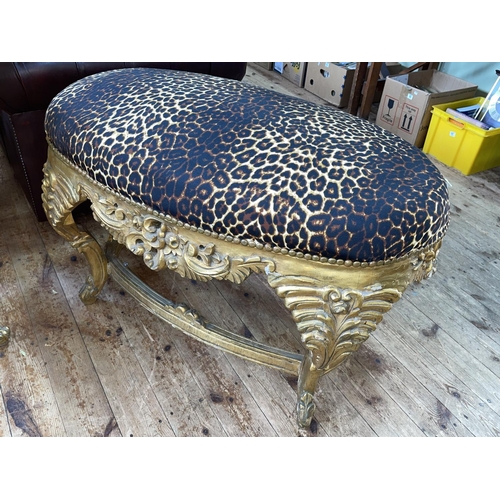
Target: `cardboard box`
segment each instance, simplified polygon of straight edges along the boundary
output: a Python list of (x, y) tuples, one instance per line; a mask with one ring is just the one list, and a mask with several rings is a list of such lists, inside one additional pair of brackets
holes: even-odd
[(392, 132), (418, 147), (423, 146), (431, 118), (431, 110), (432, 106), (449, 102), (462, 100), (474, 97), (478, 86), (436, 70), (426, 70), (413, 72), (402, 76), (387, 77), (385, 82), (376, 120), (376, 124)]
[(356, 63), (322, 62), (308, 62), (307, 67), (304, 88), (314, 94), (340, 108), (347, 106), (349, 98), (356, 66)]
[(299, 87), (304, 87), (304, 82), (305, 80), (307, 63), (303, 62), (274, 62), (274, 70), (282, 74), (282, 76), (293, 83)]
[(400, 72), (406, 68), (401, 64), (397, 62), (385, 62), (382, 67), (380, 76), (384, 79), (390, 76), (392, 76), (396, 75)]

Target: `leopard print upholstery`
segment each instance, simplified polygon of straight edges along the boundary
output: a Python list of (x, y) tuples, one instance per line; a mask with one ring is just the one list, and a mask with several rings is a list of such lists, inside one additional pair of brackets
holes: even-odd
[(449, 200), (446, 183), (437, 169), (422, 152), (398, 137), (368, 122), (328, 106), (321, 106), (248, 84), (205, 75), (156, 69), (137, 68), (111, 71), (90, 76), (74, 83), (55, 97), (48, 109), (45, 123), (47, 138), (62, 155), (96, 181), (132, 200), (197, 228), (324, 258), (366, 262), (390, 260), (435, 243), (443, 237), (448, 225)]

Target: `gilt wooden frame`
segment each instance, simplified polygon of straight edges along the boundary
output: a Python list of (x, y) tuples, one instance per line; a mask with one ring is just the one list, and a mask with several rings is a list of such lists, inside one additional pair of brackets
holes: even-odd
[[(151, 312), (186, 333), (208, 344), (255, 362), (297, 375), (299, 379), (297, 394), (297, 422), (300, 427), (309, 427), (315, 409), (314, 394), (320, 378), (338, 366), (364, 342), (411, 282), (432, 276), (441, 241), (425, 248), (415, 250), (400, 258), (370, 263), (328, 259), (261, 244), (252, 240), (242, 240), (197, 229), (128, 199), (93, 180), (63, 156), (49, 142), (48, 159), (44, 168), (43, 191), (43, 206), (52, 227), (86, 257), (91, 272), (79, 295), (85, 305), (94, 302), (110, 274), (119, 284)], [(304, 350), (303, 354), (288, 352), (268, 346), (208, 323), (188, 306), (174, 303), (160, 296), (141, 281), (119, 260), (119, 253), (123, 247), (143, 258), (147, 266), (156, 272), (168, 268), (187, 278), (203, 281), (214, 279), (240, 283), (252, 273), (265, 273), (269, 284), (283, 301), (296, 323)], [(110, 241), (104, 250), (90, 234), (77, 227), (71, 211), (86, 199), (90, 200), (94, 216), (110, 235)]]

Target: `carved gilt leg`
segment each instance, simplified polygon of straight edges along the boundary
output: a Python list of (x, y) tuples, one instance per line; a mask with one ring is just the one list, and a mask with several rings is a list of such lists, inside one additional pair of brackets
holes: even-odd
[(315, 408), (313, 398), (319, 379), (340, 364), (364, 342), (382, 319), (383, 314), (401, 297), (401, 292), (393, 288), (386, 288), (376, 285), (359, 290), (339, 287), (315, 278), (298, 276), (282, 276), (271, 273), (268, 277), (270, 283), (290, 311), (301, 335), (302, 342), (307, 350), (299, 372), (297, 415), (298, 424), (303, 427), (309, 427)]
[(4, 326), (0, 326), (0, 349), (6, 348), (9, 342), (11, 334), (9, 328)]
[(79, 294), (82, 302), (88, 305), (95, 301), (107, 278), (107, 263), (105, 255), (99, 244), (91, 235), (77, 227), (72, 215), (72, 210), (86, 198), (79, 188), (75, 187), (71, 181), (62, 170), (51, 165), (50, 156), (44, 168), (44, 177), (42, 185), (43, 193), (42, 197), (44, 210), (50, 223), (56, 232), (64, 238), (76, 249), (85, 256), (90, 268), (90, 274)]

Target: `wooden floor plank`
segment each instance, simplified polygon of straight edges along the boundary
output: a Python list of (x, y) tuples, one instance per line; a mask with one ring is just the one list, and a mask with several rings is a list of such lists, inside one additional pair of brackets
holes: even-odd
[(113, 299), (104, 293), (94, 305), (86, 306), (80, 301), (78, 293), (86, 278), (88, 271), (86, 260), (68, 245), (63, 246), (59, 244), (59, 237), (48, 224), (42, 224), (40, 230), (65, 294), (78, 324), (91, 360), (113, 412), (113, 416), (107, 423), (106, 429), (114, 428), (124, 436), (174, 436), (164, 412), (161, 408), (143, 370), (137, 360), (135, 352), (131, 347), (121, 321), (122, 315), (113, 313)]
[[(440, 351), (438, 359), (417, 340), (419, 336), (426, 338), (421, 332), (429, 327), (428, 320), (423, 324), (405, 310), (395, 309), (391, 310), (393, 321), (387, 323), (385, 328), (378, 328), (373, 335), (391, 351), (418, 380), (420, 380), (441, 404), (439, 408), (443, 418), (453, 415), (475, 436), (498, 436), (500, 431), (500, 420), (497, 413), (488, 406), (488, 398), (479, 398), (468, 386), (471, 382), (468, 378), (465, 383), (450, 369), (446, 366), (448, 358), (453, 358), (455, 353)], [(411, 313), (415, 312), (414, 308)]]
[[(437, 314), (431, 320), (425, 313), (418, 310), (414, 305), (407, 301), (403, 307), (399, 308), (400, 327), (403, 318), (412, 318), (405, 322), (413, 327), (407, 329), (407, 335), (410, 335), (432, 355), (446, 369), (455, 375), (480, 402), (487, 403), (500, 416), (500, 381), (493, 373), (452, 338), (447, 330), (454, 327), (452, 321), (442, 322)], [(434, 325), (444, 325), (437, 328)]]
[(0, 306), (2, 313), (2, 322), (11, 328), (12, 337), (8, 348), (0, 352), (0, 386), (2, 394), (2, 413), (9, 423), (5, 428), (9, 434), (16, 436), (37, 436), (50, 435), (65, 436), (65, 430), (38, 344), (33, 339), (33, 331), (22, 292), (19, 288), (15, 271), (10, 261), (10, 257), (4, 245), (0, 244), (1, 279), (0, 284)]
[[(23, 294), (28, 307), (28, 312), (38, 344), (42, 347), (42, 357), (48, 368), (51, 384), (58, 387), (57, 394), (58, 405), (65, 410), (64, 424), (68, 435), (97, 435), (103, 431), (112, 416), (97, 375), (91, 362), (72, 313), (66, 301), (59, 282), (52, 269), (52, 265), (42, 246), (35, 245), (34, 239), (26, 241), (18, 237), (12, 239), (9, 245), (11, 253), (17, 256), (14, 260), (14, 266), (20, 281)], [(24, 257), (34, 247), (30, 258)], [(88, 407), (88, 412), (82, 413), (81, 408)], [(104, 417), (106, 408), (108, 415)]]
[[(104, 292), (112, 305), (114, 314), (119, 316), (123, 331), (136, 355), (139, 363), (146, 374), (166, 417), (176, 436), (228, 436), (211, 408), (206, 394), (195, 379), (189, 363), (185, 363), (175, 343), (176, 336), (182, 335), (141, 308), (134, 299), (111, 282), (109, 288)], [(134, 314), (127, 314), (127, 311), (134, 311)]]
[[(479, 281), (476, 275), (470, 275), (466, 270), (465, 274), (457, 265), (457, 259), (454, 253), (447, 251), (448, 246), (439, 256), (440, 261), (438, 269), (439, 281), (435, 284), (441, 299), (445, 302), (447, 307), (460, 314), (472, 325), (484, 332), (481, 340), (491, 345), (491, 349), (496, 349), (500, 344), (500, 311), (497, 297), (493, 294), (486, 291), (475, 281)], [(466, 334), (476, 331), (466, 325)]]
[[(12, 335), (9, 346), (5, 349), (0, 360), (0, 383), (5, 411), (9, 421), (10, 432), (14, 436), (63, 436), (67, 435), (63, 416), (49, 374), (47, 363), (44, 357), (45, 341), (37, 336), (39, 321), (31, 315), (32, 306), (22, 290), (26, 287), (16, 269), (16, 261), (32, 259), (33, 249), (41, 242), (36, 230), (23, 233), (24, 219), (33, 222), (33, 215), (17, 184), (13, 180), (12, 170), (5, 168), (5, 156), (0, 148), (0, 221), (2, 236), (0, 246), (0, 314), (3, 325), (9, 326)], [(22, 238), (35, 241), (34, 247), (29, 247), (26, 254), (22, 256), (16, 253), (17, 241)], [(38, 292), (38, 286), (34, 286), (34, 292)]]
[[(358, 352), (354, 360), (365, 368), (366, 376), (373, 377), (376, 382), (381, 385), (388, 394), (411, 420), (416, 424), (423, 434), (427, 436), (473, 436), (449, 411), (447, 415), (447, 421), (443, 422), (441, 409), (442, 405), (427, 389), (423, 383), (416, 377), (383, 345), (377, 339), (372, 338)], [(382, 324), (380, 328), (385, 328)]]
[[(457, 213), (466, 215), (467, 218), (475, 222), (475, 225), (484, 226), (485, 222), (495, 225), (499, 223), (497, 210), (498, 206), (497, 200), (500, 193), (500, 188), (498, 182), (484, 182), (484, 172), (471, 176), (465, 176), (458, 170), (447, 166), (433, 159), (435, 163), (449, 182), (450, 200), (452, 206)], [(498, 168), (488, 173), (494, 177), (499, 169)]]
[(375, 377), (370, 377), (365, 368), (351, 357), (342, 365), (336, 369), (335, 376), (336, 384), (345, 396), (379, 437), (423, 437), (424, 433), (418, 427), (384, 389)]
[[(286, 332), (285, 327), (260, 301), (266, 290), (261, 281), (248, 279), (240, 286), (226, 286), (228, 282), (190, 284), (191, 293), (184, 292), (187, 301), (197, 310), (203, 310), (202, 314), (208, 315), (210, 309), (215, 316), (211, 320), (227, 330), (252, 337), (264, 343), (285, 349), (289, 349), (289, 344), (280, 342)], [(261, 367), (229, 353), (226, 357), (246, 388), (272, 425), (278, 435), (294, 437), (297, 433), (295, 414), (296, 394), (281, 373), (271, 368)], [(215, 306), (215, 299), (220, 306), (218, 310)], [(208, 302), (204, 297), (212, 297)]]
[[(479, 305), (471, 303), (471, 309), (466, 309), (463, 302), (455, 302), (459, 295), (456, 292), (455, 297), (451, 297), (433, 282), (425, 285), (414, 295), (409, 295), (408, 302), (417, 308), (427, 312), (427, 317), (432, 319), (432, 323), (429, 329), (423, 331), (428, 338), (435, 337), (439, 330), (446, 330), (446, 337), (441, 337), (442, 341), (446, 342), (447, 347), (454, 350), (457, 354), (462, 353), (462, 357), (470, 359), (470, 369), (482, 372), (488, 370), (500, 378), (500, 364), (497, 360), (500, 356), (500, 345), (492, 337), (499, 334), (493, 329), (489, 329), (486, 322), (478, 323), (478, 313), (481, 309)], [(491, 377), (489, 372), (487, 378)]]
[[(335, 370), (322, 378), (315, 396), (316, 406), (313, 421), (327, 436), (334, 437), (373, 437), (377, 435), (373, 429), (367, 422), (345, 394), (342, 391), (342, 384), (338, 384), (337, 370)], [(318, 435), (322, 435), (319, 431)]]
[(7, 414), (7, 409), (4, 403), (6, 398), (2, 391), (1, 384), (0, 385), (0, 438), (5, 437), (11, 437), (12, 435)]
[[(225, 354), (194, 339), (186, 338), (182, 334), (175, 337), (174, 341), (185, 362), (190, 364), (194, 375), (202, 387), (209, 387), (208, 393), (203, 396), (211, 402), (214, 411), (225, 429), (230, 425), (234, 431), (238, 427), (238, 435), (259, 435), (274, 436), (276, 433), (242, 380), (249, 374), (239, 375), (232, 364), (238, 365), (241, 361), (232, 357), (231, 361)], [(176, 282), (176, 289), (170, 299), (174, 301), (188, 304), (195, 309), (208, 321), (214, 322), (227, 327), (229, 319), (219, 311), (222, 321), (217, 321), (217, 308), (213, 302), (216, 295), (205, 289), (210, 288), (210, 284), (198, 283), (172, 276), (172, 281)], [(161, 292), (162, 276), (155, 273), (144, 278), (155, 289)], [(222, 301), (219, 305), (229, 311)], [(136, 274), (142, 276), (140, 272)]]
[(2, 262), (0, 288), (0, 305), (2, 313), (2, 322), (11, 328), (11, 338), (9, 346), (0, 353), (0, 386), (3, 398), (2, 403), (4, 413), (9, 420), (10, 433), (15, 436), (65, 436), (66, 432), (40, 347), (36, 340), (32, 322), (29, 317), (29, 307), (18, 284), (16, 273), (9, 254), (4, 244), (0, 242), (0, 262)]

